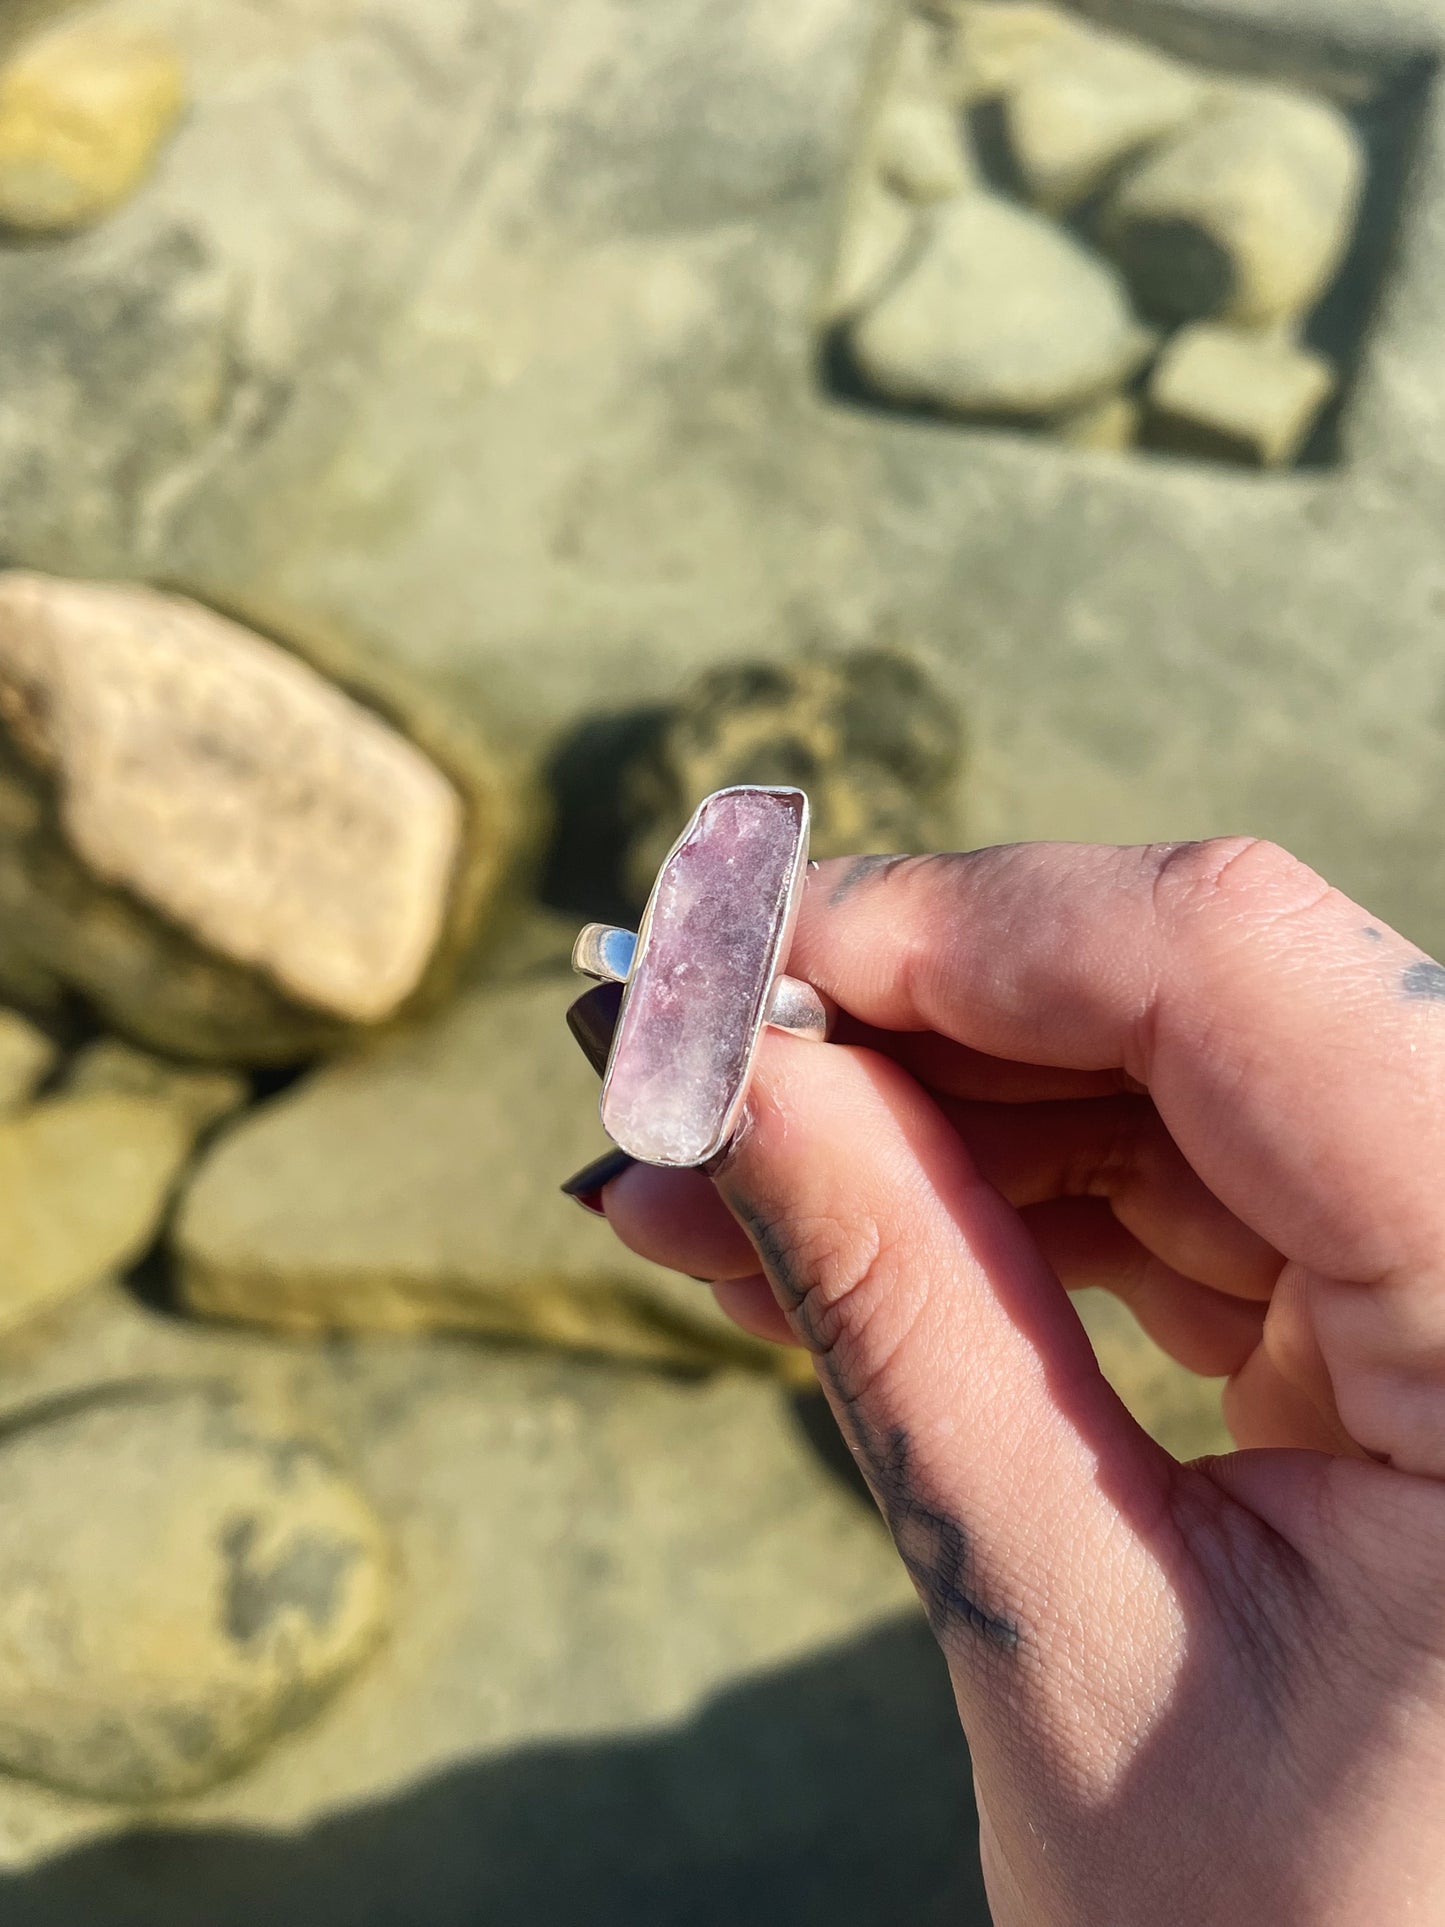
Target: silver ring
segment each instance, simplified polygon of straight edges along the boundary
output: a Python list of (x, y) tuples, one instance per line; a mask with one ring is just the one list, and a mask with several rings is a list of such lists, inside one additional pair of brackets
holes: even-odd
[(725, 1147), (739, 1122), (761, 1033), (770, 1026), (817, 1042), (827, 1037), (831, 1013), (814, 987), (782, 973), (801, 901), (808, 852), (809, 804), (800, 789), (736, 785), (705, 798), (659, 870), (637, 934), (601, 923), (585, 925), (574, 946), (573, 967), (584, 977), (625, 986), (600, 1100), (603, 1126), (620, 1148), (644, 1162), (687, 1169), (707, 1163)]

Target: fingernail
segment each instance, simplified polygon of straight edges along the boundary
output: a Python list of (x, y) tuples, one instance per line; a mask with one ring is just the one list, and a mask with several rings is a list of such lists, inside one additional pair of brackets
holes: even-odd
[(599, 1078), (605, 1071), (622, 1001), (623, 987), (613, 982), (596, 986), (576, 999), (567, 1012), (568, 1027)]
[(574, 1199), (586, 1209), (598, 1215), (604, 1215), (601, 1198), (604, 1187), (637, 1162), (624, 1151), (614, 1150), (589, 1163), (562, 1184), (561, 1189), (563, 1194)]

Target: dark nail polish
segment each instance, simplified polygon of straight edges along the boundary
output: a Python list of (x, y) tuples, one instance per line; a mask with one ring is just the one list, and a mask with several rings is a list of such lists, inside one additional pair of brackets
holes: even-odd
[(585, 1166), (562, 1184), (561, 1189), (564, 1195), (573, 1198), (590, 1211), (602, 1216), (601, 1195), (606, 1185), (632, 1167), (636, 1161), (623, 1151), (613, 1150)]
[(576, 999), (567, 1012), (568, 1027), (599, 1078), (604, 1074), (622, 1002), (622, 985), (606, 983), (596, 986)]

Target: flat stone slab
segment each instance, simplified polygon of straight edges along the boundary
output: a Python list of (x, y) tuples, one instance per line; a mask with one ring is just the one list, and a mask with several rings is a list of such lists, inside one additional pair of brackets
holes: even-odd
[(445, 1330), (518, 1338), (657, 1361), (696, 1364), (743, 1358), (796, 1373), (800, 1359), (738, 1333), (702, 1287), (627, 1253), (598, 1221), (559, 1193), (560, 1182), (608, 1147), (597, 1120), (598, 1082), (564, 1024), (577, 980), (550, 972), (533, 981), (477, 988), (434, 1022), (318, 1074), (224, 1132), (203, 1158), (180, 1207), (175, 1232), (181, 1297), (194, 1312), (296, 1332)]

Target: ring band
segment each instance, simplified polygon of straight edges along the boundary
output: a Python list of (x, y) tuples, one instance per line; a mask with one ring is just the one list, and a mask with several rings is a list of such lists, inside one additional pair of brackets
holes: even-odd
[[(580, 932), (573, 949), (572, 967), (578, 974), (597, 982), (627, 983), (631, 973), (638, 940), (635, 934), (619, 927), (591, 922)], [(825, 1041), (831, 1022), (828, 1009), (819, 993), (803, 980), (782, 974), (775, 979), (765, 1014), (765, 1025), (811, 1041)]]
[(622, 1000), (606, 1068), (601, 1104), (603, 1126), (621, 1149), (643, 1162), (687, 1168), (708, 1164), (728, 1143), (740, 1119), (761, 1033), (770, 1026), (819, 1042), (828, 1036), (830, 1010), (813, 986), (782, 974), (806, 879), (809, 803), (802, 790), (740, 785), (705, 798), (660, 869), (637, 934), (613, 926), (589, 923), (578, 936), (572, 962), (582, 976), (623, 986)]

